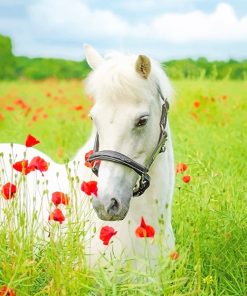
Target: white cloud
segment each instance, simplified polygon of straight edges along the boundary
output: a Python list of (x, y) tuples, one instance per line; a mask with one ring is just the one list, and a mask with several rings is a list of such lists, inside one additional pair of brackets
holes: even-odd
[(37, 30), (45, 33), (46, 34), (54, 34), (63, 35), (66, 39), (66, 34), (76, 37), (81, 36), (101, 36), (103, 37), (116, 36), (120, 34), (124, 34), (128, 29), (128, 24), (119, 17), (110, 11), (106, 10), (90, 10), (85, 4), (78, 0), (42, 0), (34, 4), (29, 9), (30, 17)]
[[(213, 11), (208, 13), (198, 10), (191, 9), (185, 13), (178, 13), (165, 12), (163, 7), (156, 15), (148, 17), (149, 21), (145, 21), (140, 16), (132, 22), (125, 16), (121, 16), (109, 10), (92, 8), (83, 0), (22, 0), (29, 3), (27, 19), (18, 20), (5, 18), (0, 20), (0, 32), (9, 35), (13, 38), (16, 54), (27, 54), (31, 56), (48, 55), (79, 59), (81, 58), (80, 50), (83, 42), (90, 42), (97, 46), (101, 52), (113, 48), (138, 52), (142, 50), (155, 57), (163, 58), (168, 52), (177, 53), (181, 56), (192, 55), (206, 55), (213, 52), (215, 47), (225, 57), (227, 52), (234, 56), (247, 56), (243, 48), (247, 42), (247, 14), (239, 18), (230, 4), (222, 3), (217, 5)], [(162, 0), (145, 0), (139, 12), (150, 9), (155, 4), (163, 2)], [(132, 6), (128, 10), (138, 10), (138, 0), (126, 0), (126, 4), (132, 2)], [(174, 0), (177, 4), (184, 5), (184, 0)], [(190, 3), (196, 0), (185, 0)], [(9, 0), (14, 2), (18, 0)]]
[(230, 5), (222, 3), (218, 5), (213, 13), (207, 14), (200, 11), (194, 11), (183, 14), (179, 14), (169, 13), (158, 16), (151, 22), (150, 27), (154, 35), (158, 38), (173, 42), (186, 43), (194, 41), (236, 41), (247, 40), (247, 16), (246, 16), (238, 20), (233, 9)]
[(128, 11), (131, 11), (136, 13), (136, 14), (150, 11), (151, 10), (158, 10), (160, 11), (170, 9), (191, 9), (194, 7), (195, 3), (198, 0), (174, 0), (170, 1), (158, 0), (141, 0), (143, 1), (137, 0), (126, 0), (122, 1), (121, 6)]
[[(185, 13), (167, 13), (161, 14), (155, 17), (148, 23), (143, 23), (131, 24), (112, 12), (107, 10), (92, 10), (79, 0), (42, 0), (30, 7), (30, 17), (36, 31), (48, 35), (64, 38), (93, 37), (102, 39), (111, 37), (124, 38), (139, 38), (140, 40), (144, 38), (154, 38), (162, 41), (178, 43), (186, 43), (196, 41), (236, 41), (247, 40), (247, 16), (238, 19), (232, 7), (228, 4), (221, 3), (216, 8), (214, 12), (208, 14), (198, 10)], [(147, 5), (151, 5), (152, 1), (145, 0)]]

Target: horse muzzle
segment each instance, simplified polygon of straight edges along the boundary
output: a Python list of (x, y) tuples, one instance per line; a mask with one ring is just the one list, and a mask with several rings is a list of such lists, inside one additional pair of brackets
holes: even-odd
[(97, 215), (101, 220), (110, 221), (114, 221), (123, 220), (127, 214), (129, 209), (129, 198), (128, 202), (121, 202), (121, 200), (115, 197), (113, 197), (108, 201), (104, 200), (106, 199), (101, 199), (97, 196), (92, 202), (94, 210), (96, 211)]

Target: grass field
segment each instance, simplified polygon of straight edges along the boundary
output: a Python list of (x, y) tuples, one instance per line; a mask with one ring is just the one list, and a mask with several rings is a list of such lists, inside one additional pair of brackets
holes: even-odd
[[(176, 162), (185, 162), (188, 166), (187, 175), (191, 176), (190, 183), (183, 183), (181, 174), (177, 174), (173, 208), (173, 220), (179, 257), (176, 261), (171, 259), (155, 271), (141, 272), (121, 266), (120, 262), (112, 262), (111, 272), (100, 267), (90, 271), (85, 265), (85, 259), (79, 242), (72, 234), (52, 245), (41, 246), (34, 257), (32, 237), (23, 242), (10, 229), (1, 224), (0, 235), (0, 286), (7, 285), (15, 291), (17, 295), (155, 295), (221, 295), (242, 296), (247, 295), (247, 216), (246, 175), (247, 139), (246, 135), (247, 125), (247, 82), (221, 81), (184, 81), (173, 82), (177, 95), (169, 115), (172, 131)], [(0, 142), (12, 142), (23, 143), (28, 133), (35, 135), (41, 142), (39, 148), (58, 162), (63, 162), (70, 158), (85, 141), (90, 132), (91, 122), (86, 115), (92, 103), (83, 93), (83, 84), (75, 80), (70, 82), (50, 80), (42, 82), (19, 81), (15, 82), (0, 82)]]

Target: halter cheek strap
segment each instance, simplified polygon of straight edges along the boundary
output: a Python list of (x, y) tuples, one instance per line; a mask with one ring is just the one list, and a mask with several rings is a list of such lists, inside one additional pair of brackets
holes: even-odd
[(150, 177), (148, 174), (149, 169), (157, 156), (160, 152), (165, 152), (166, 148), (165, 146), (167, 139), (167, 134), (165, 130), (167, 122), (167, 116), (169, 108), (169, 104), (166, 98), (165, 100), (158, 85), (157, 87), (158, 93), (163, 102), (162, 106), (162, 110), (160, 122), (160, 133), (158, 142), (153, 152), (147, 162), (146, 166), (141, 165), (127, 156), (119, 152), (110, 150), (105, 150), (99, 151), (99, 136), (97, 132), (94, 147), (94, 154), (90, 155), (88, 160), (90, 163), (94, 161), (94, 165), (92, 168), (93, 173), (98, 177), (99, 167), (99, 163), (95, 160), (103, 160), (118, 163), (122, 165), (126, 166), (130, 168), (140, 175), (140, 178), (137, 183), (133, 189), (133, 196), (139, 196), (143, 194), (150, 184)]

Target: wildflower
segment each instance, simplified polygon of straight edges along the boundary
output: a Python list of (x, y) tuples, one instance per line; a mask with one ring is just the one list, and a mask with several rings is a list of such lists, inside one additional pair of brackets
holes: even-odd
[(35, 122), (38, 120), (38, 115), (36, 114), (32, 116), (32, 121)]
[(100, 162), (102, 161), (98, 160), (90, 162), (88, 161), (90, 154), (91, 156), (94, 152), (95, 151), (91, 150), (89, 151), (85, 154), (85, 163), (84, 163), (86, 167), (92, 168), (96, 164), (100, 165)]
[(0, 121), (4, 120), (4, 116), (0, 113)]
[(0, 289), (0, 296), (16, 296), (16, 294), (13, 289), (9, 288), (7, 285), (3, 285)]
[(61, 225), (62, 223), (65, 219), (65, 217), (60, 209), (56, 208), (58, 209), (56, 209), (49, 215), (48, 219), (49, 221), (52, 220), (59, 222)]
[(26, 109), (28, 107), (26, 103), (21, 99), (18, 99), (13, 103), (19, 106), (23, 109)]
[(15, 108), (12, 106), (7, 106), (4, 108), (8, 111), (14, 111)]
[(16, 192), (16, 186), (13, 184), (9, 182), (10, 183), (6, 183), (2, 188), (2, 191), (1, 192), (3, 197), (7, 200), (8, 200), (14, 197)]
[(85, 193), (90, 196), (91, 194), (95, 194), (93, 195), (97, 196), (98, 189), (97, 186), (97, 181), (91, 181), (87, 182), (83, 181), (81, 185), (81, 190)]
[(179, 256), (178, 252), (175, 251), (170, 254), (170, 258), (173, 260), (177, 260), (179, 257)]
[(194, 101), (194, 103), (193, 104), (195, 108), (199, 108), (200, 106), (200, 101)]
[(176, 166), (176, 171), (177, 175), (178, 173), (182, 173), (186, 171), (188, 167), (185, 163), (178, 163)]
[(140, 238), (147, 237), (154, 237), (155, 233), (155, 229), (150, 225), (147, 225), (145, 222), (144, 217), (142, 217), (141, 220), (140, 226), (137, 227), (135, 231), (136, 236)]
[(74, 110), (79, 111), (83, 109), (83, 106), (81, 105), (77, 105), (79, 106), (75, 106), (74, 109)]
[(40, 141), (36, 139), (36, 138), (29, 134), (26, 139), (26, 144), (25, 142), (26, 147), (31, 147), (35, 145), (40, 143)]
[(188, 175), (185, 175), (185, 177), (184, 175), (182, 179), (184, 183), (189, 183), (191, 179), (192, 178)]
[(107, 226), (105, 226), (101, 228), (100, 235), (100, 240), (102, 240), (104, 245), (108, 245), (110, 240), (112, 237), (113, 236), (117, 234), (117, 230), (116, 232), (113, 227)]
[(213, 283), (214, 281), (212, 276), (210, 275), (209, 275), (203, 279), (203, 283), (207, 285), (209, 285)]
[(62, 192), (56, 192), (52, 193), (52, 201), (56, 207), (57, 206), (60, 204), (68, 205), (69, 203), (69, 199), (67, 195), (66, 195)]
[(17, 171), (20, 172), (25, 175), (29, 174), (30, 172), (35, 170), (36, 169), (30, 166), (28, 166), (28, 160), (23, 160), (21, 161), (16, 162), (13, 164), (13, 168)]
[(30, 167), (40, 171), (41, 173), (47, 171), (48, 169), (49, 164), (42, 158), (38, 156), (34, 157), (31, 161), (29, 165)]

